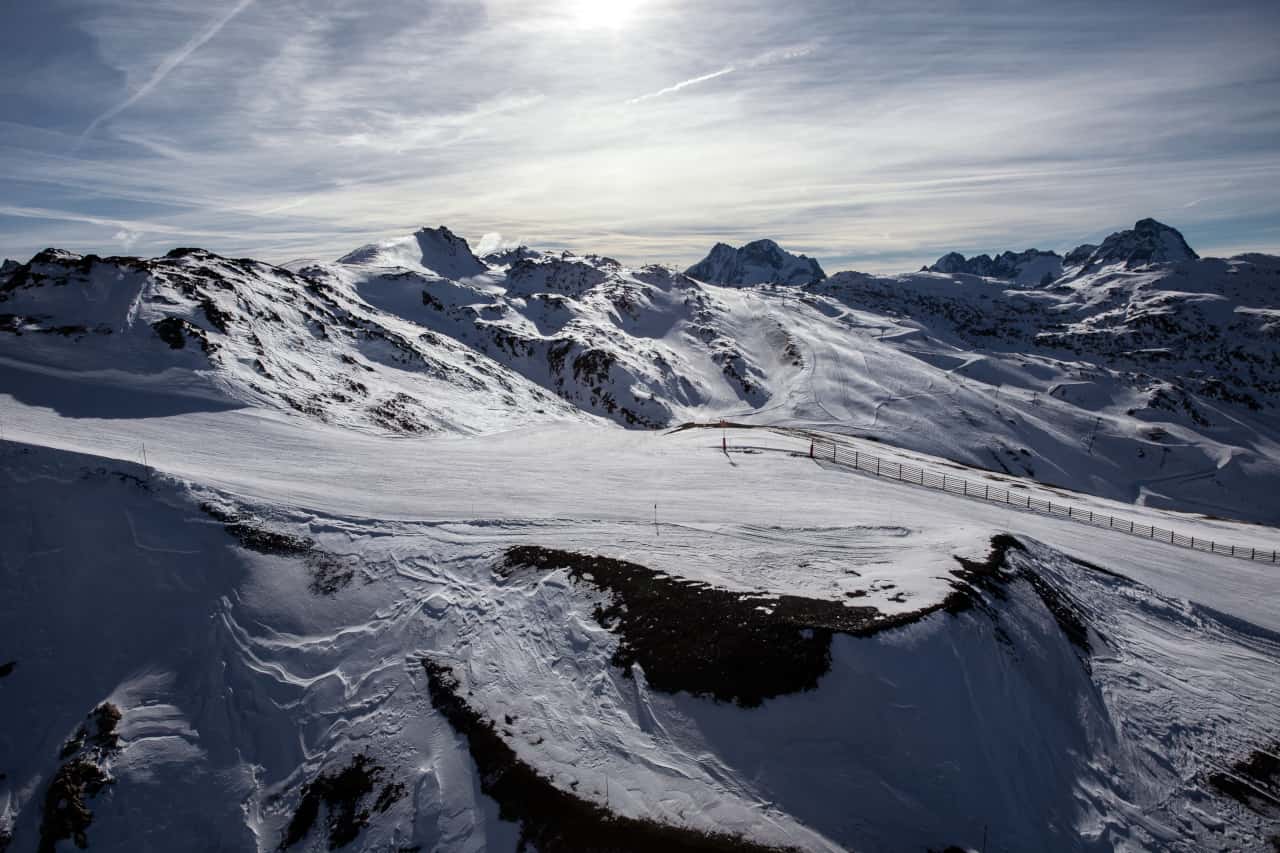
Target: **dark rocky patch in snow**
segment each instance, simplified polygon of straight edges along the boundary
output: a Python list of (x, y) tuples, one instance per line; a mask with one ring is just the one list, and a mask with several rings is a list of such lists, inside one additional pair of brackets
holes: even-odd
[(3, 664), (0, 664), (0, 679), (9, 676), (13, 672), (17, 665), (17, 661), (9, 661)]
[(466, 741), (479, 773), (481, 790), (498, 803), (501, 819), (520, 823), (519, 851), (534, 849), (542, 853), (577, 853), (581, 851), (615, 851), (619, 853), (662, 853), (684, 851), (736, 853), (762, 853), (779, 850), (730, 835), (711, 833), (616, 815), (603, 806), (582, 799), (555, 786), (552, 781), (524, 763), (499, 735), (494, 724), (472, 708), (463, 695), (460, 682), (448, 666), (430, 659), (421, 660), (428, 677), (428, 691), (432, 705)]
[(415, 434), (431, 431), (431, 426), (425, 422), (421, 404), (412, 396), (402, 393), (397, 393), (392, 396), (369, 407), (368, 411), (372, 420), (392, 432), (407, 434)]
[(310, 574), (309, 590), (316, 595), (333, 596), (349, 585), (355, 576), (354, 562), (337, 555), (318, 549), (313, 539), (268, 529), (255, 520), (247, 519), (209, 503), (201, 503), (200, 509), (223, 524), (225, 530), (237, 539), (242, 547), (260, 554), (303, 558)]
[(596, 608), (595, 620), (619, 635), (619, 644), (611, 662), (630, 677), (632, 664), (640, 664), (650, 687), (667, 692), (683, 691), (753, 708), (768, 698), (817, 688), (819, 679), (829, 671), (831, 637), (836, 632), (865, 637), (888, 628), (909, 624), (945, 606), (958, 607), (964, 592), (959, 590), (942, 604), (907, 613), (886, 615), (873, 607), (851, 606), (839, 601), (733, 592), (673, 577), (627, 561), (535, 546), (518, 546), (508, 550), (498, 572), (508, 577), (523, 569), (546, 570), (565, 569), (575, 581), (589, 585), (609, 595), (611, 601)]
[(733, 592), (669, 576), (636, 563), (538, 546), (518, 546), (508, 550), (498, 571), (508, 577), (523, 568), (542, 570), (565, 569), (576, 582), (588, 584), (610, 596), (610, 601), (595, 608), (596, 621), (620, 635), (619, 645), (611, 662), (630, 678), (632, 663), (640, 664), (650, 687), (668, 692), (684, 691), (754, 708), (767, 698), (814, 689), (830, 668), (830, 641), (834, 632), (866, 637), (883, 630), (909, 624), (941, 610), (954, 615), (978, 606), (998, 622), (999, 612), (988, 600), (1006, 598), (1004, 587), (1018, 578), (1026, 579), (1069, 641), (1081, 651), (1086, 668), (1091, 650), (1087, 623), (1076, 602), (1027, 565), (1013, 571), (1009, 555), (1027, 550), (1013, 535), (999, 534), (992, 538), (989, 554), (981, 561), (956, 556), (961, 568), (952, 572), (954, 590), (939, 604), (906, 613), (884, 615), (877, 608), (788, 595), (772, 596)]
[(71, 840), (82, 850), (88, 846), (87, 831), (93, 820), (93, 814), (88, 801), (113, 782), (106, 766), (107, 760), (119, 750), (119, 738), (115, 730), (122, 717), (120, 710), (110, 702), (99, 705), (91, 714), (92, 733), (87, 725), (81, 725), (61, 750), (60, 758), (63, 762), (46, 789), (40, 826), (39, 853), (54, 853), (60, 841)]
[(1209, 784), (1219, 792), (1236, 800), (1252, 810), (1266, 817), (1280, 818), (1280, 740), (1268, 746), (1253, 750), (1249, 756), (1236, 762), (1228, 771), (1213, 772), (1209, 777)]
[[(282, 851), (305, 839), (317, 820), (323, 807), (327, 815), (326, 826), (329, 850), (335, 850), (354, 841), (374, 813), (383, 813), (406, 793), (404, 784), (396, 781), (382, 782), (388, 771), (364, 754), (356, 754), (348, 765), (331, 773), (322, 773), (304, 787), (298, 807), (286, 830), (280, 846)], [(370, 805), (365, 803), (381, 782), (381, 789)]]

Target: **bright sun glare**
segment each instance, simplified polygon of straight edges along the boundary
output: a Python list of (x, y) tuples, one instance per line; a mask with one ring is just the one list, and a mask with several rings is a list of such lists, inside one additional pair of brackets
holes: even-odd
[(575, 25), (585, 28), (599, 28), (618, 29), (626, 25), (634, 16), (643, 0), (569, 0), (569, 8), (570, 16)]

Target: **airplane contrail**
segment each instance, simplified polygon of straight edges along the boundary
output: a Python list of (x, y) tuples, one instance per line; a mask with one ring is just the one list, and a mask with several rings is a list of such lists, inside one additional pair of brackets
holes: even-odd
[(80, 135), (80, 141), (86, 139), (98, 126), (122, 112), (147, 95), (174, 70), (178, 67), (195, 51), (212, 39), (224, 27), (256, 0), (239, 0), (230, 10), (192, 38), (176, 51), (165, 58), (139, 88), (124, 100), (110, 108), (95, 118)]

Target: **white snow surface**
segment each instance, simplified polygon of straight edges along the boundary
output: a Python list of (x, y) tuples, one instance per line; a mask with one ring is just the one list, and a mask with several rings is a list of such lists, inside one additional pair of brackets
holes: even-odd
[[(3, 706), (6, 801), (18, 849), (32, 849), (40, 798), (60, 744), (99, 701), (122, 707), (122, 751), (108, 763), (116, 784), (93, 800), (92, 849), (169, 849), (215, 842), (222, 849), (274, 849), (305, 781), (361, 752), (376, 756), (411, 792), (360, 834), (355, 850), (419, 842), (427, 850), (513, 849), (514, 835), (475, 785), (465, 746), (426, 700), (422, 656), (451, 664), (480, 708), (520, 756), (559, 785), (625, 814), (812, 850), (924, 849), (954, 842), (978, 850), (985, 825), (994, 850), (1195, 850), (1219, 842), (1260, 851), (1275, 824), (1204, 790), (1203, 776), (1280, 734), (1272, 711), (1280, 672), (1280, 621), (1269, 602), (1280, 582), (1274, 567), (1193, 552), (866, 477), (808, 459), (804, 441), (760, 431), (733, 431), (693, 430), (667, 435), (596, 426), (546, 427), (463, 439), (374, 436), (250, 409), (113, 419), (71, 418), (16, 402), (6, 406), (3, 530), (5, 654), (18, 664), (0, 686), (31, 698)], [(1049, 578), (1086, 613), (1096, 648), (1088, 669), (1025, 581), (984, 609), (934, 616), (866, 639), (836, 635), (831, 671), (812, 692), (779, 697), (754, 710), (649, 690), (639, 669), (628, 678), (608, 664), (617, 639), (591, 617), (598, 594), (578, 588), (561, 572), (502, 580), (491, 571), (506, 546), (531, 543), (617, 557), (726, 589), (848, 600), (894, 612), (924, 608), (947, 594), (955, 555), (982, 558), (992, 533), (1015, 531), (1032, 549), (1012, 558)], [(332, 597), (314, 595), (304, 560), (247, 552), (195, 505), (234, 508), (274, 529), (308, 536), (355, 573), (351, 585)], [(1146, 509), (1160, 523), (1280, 545), (1273, 532)], [(1124, 575), (1099, 574), (1064, 555), (1070, 554)], [(144, 441), (151, 473), (130, 461)], [(153, 829), (138, 834), (139, 808)]]
[[(0, 345), (0, 659), (0, 774), (0, 831), (14, 851), (37, 850), (44, 797), (62, 746), (101, 701), (121, 708), (120, 747), (100, 762), (115, 782), (90, 799), (89, 850), (277, 850), (306, 782), (368, 754), (405, 792), (345, 849), (515, 850), (518, 833), (481, 789), (466, 743), (428, 701), (424, 657), (452, 667), (467, 699), (516, 753), (559, 788), (628, 816), (806, 850), (1268, 851), (1280, 816), (1221, 794), (1208, 777), (1280, 742), (1280, 566), (1193, 551), (856, 473), (810, 457), (800, 434), (759, 429), (622, 429), (717, 418), (828, 430), (867, 452), (1217, 541), (1280, 548), (1275, 522), (1276, 427), (1271, 386), (1280, 263), (1266, 256), (1098, 267), (1042, 288), (960, 274), (842, 275), (809, 287), (717, 287), (658, 266), (632, 271), (607, 258), (517, 250), (474, 266), (444, 229), (293, 272), (193, 251), (149, 263), (48, 254), (5, 291)], [(593, 615), (605, 596), (557, 569), (504, 577), (493, 571), (509, 546), (538, 545), (628, 560), (669, 575), (759, 597), (793, 595), (904, 616), (942, 604), (955, 589), (958, 557), (981, 561), (999, 533), (1017, 536), (1004, 581), (958, 612), (939, 611), (863, 638), (837, 633), (819, 686), (748, 708), (651, 688), (640, 665), (625, 673), (609, 663), (621, 640)], [(350, 579), (320, 592), (314, 560), (245, 549), (202, 505), (314, 543), (328, 570)], [(1087, 625), (1088, 652), (1073, 643), (1050, 605), (1055, 601)], [(322, 822), (294, 849), (327, 850)]]

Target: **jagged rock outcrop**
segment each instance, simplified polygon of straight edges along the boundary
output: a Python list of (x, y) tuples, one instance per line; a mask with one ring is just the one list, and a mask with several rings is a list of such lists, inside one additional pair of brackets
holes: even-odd
[(784, 250), (773, 240), (761, 239), (737, 248), (718, 242), (705, 259), (685, 270), (687, 275), (700, 281), (724, 285), (744, 285), (767, 284), (804, 285), (825, 279), (826, 275), (817, 261), (804, 255), (796, 255)]
[[(1094, 248), (1086, 245), (1078, 247), (1068, 255), (1068, 265), (1080, 263), (1087, 269), (1116, 264), (1124, 264), (1125, 268), (1132, 269), (1150, 264), (1177, 263), (1198, 259), (1199, 255), (1188, 245), (1179, 231), (1152, 218), (1138, 220), (1133, 229), (1116, 232), (1107, 237), (1101, 245)], [(1085, 250), (1090, 249), (1088, 256), (1084, 257)]]
[(1017, 253), (1006, 251), (993, 258), (985, 253), (968, 258), (957, 252), (947, 253), (925, 270), (950, 274), (967, 274), (1015, 281), (1026, 284), (1045, 284), (1055, 279), (1062, 274), (1063, 260), (1056, 252), (1030, 249)]

